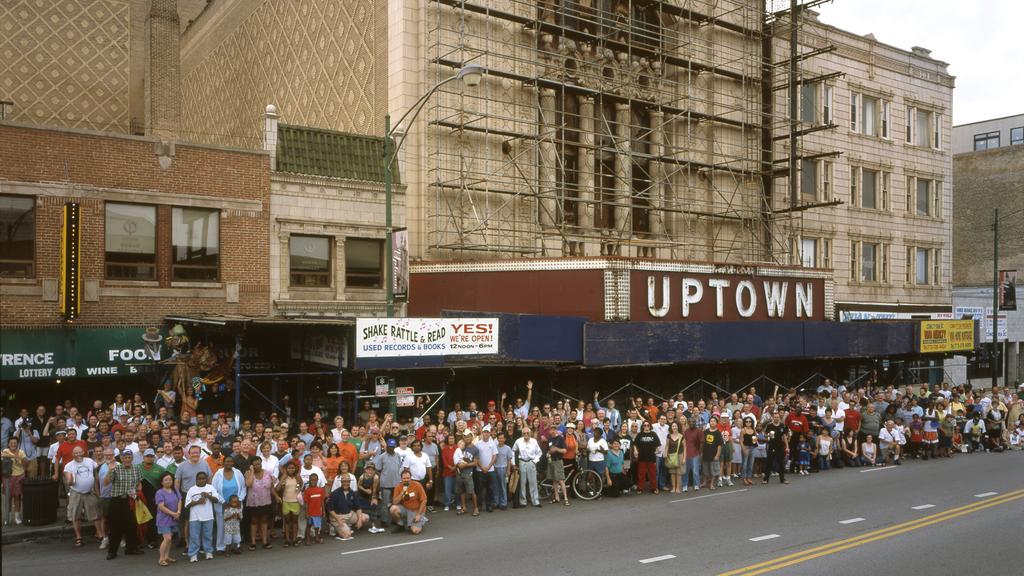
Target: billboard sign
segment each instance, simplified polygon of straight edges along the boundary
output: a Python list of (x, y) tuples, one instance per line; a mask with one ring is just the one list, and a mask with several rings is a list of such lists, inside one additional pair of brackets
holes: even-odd
[(975, 347), (975, 326), (973, 320), (922, 320), (920, 324), (919, 349), (920, 353), (935, 353), (965, 351), (972, 351)]
[(499, 319), (495, 318), (359, 318), (356, 327), (356, 357), (361, 358), (376, 358), (414, 356), (439, 356), (498, 354)]

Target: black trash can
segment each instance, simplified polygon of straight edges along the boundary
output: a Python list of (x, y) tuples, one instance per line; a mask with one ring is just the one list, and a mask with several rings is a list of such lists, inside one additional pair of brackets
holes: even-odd
[(40, 526), (56, 523), (58, 502), (57, 493), (57, 481), (44, 477), (35, 478), (26, 478), (23, 482), (23, 493), (22, 511), (24, 524), (31, 526)]

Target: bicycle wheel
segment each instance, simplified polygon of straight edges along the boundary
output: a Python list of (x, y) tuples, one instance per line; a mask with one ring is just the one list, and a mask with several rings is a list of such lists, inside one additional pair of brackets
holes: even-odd
[(552, 496), (553, 490), (551, 481), (547, 479), (538, 482), (538, 493), (541, 500), (548, 500)]
[(580, 498), (584, 500), (592, 500), (601, 495), (603, 487), (603, 482), (599, 474), (592, 470), (580, 470), (577, 474), (573, 481), (573, 492)]

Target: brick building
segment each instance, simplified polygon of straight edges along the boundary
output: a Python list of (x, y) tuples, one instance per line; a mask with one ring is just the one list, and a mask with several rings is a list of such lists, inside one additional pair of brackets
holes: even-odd
[[(58, 374), (121, 376), (138, 372), (128, 364), (155, 358), (142, 352), (147, 328), (154, 328), (165, 337), (164, 316), (186, 314), (267, 315), (269, 306), (269, 277), (266, 267), (251, 264), (267, 261), (270, 181), (268, 153), (178, 143), (172, 144), (150, 138), (0, 123), (0, 325), (4, 330), (3, 381), (52, 377)], [(59, 309), (63, 206), (71, 201), (81, 206), (80, 280), (81, 301), (79, 317), (67, 322)], [(85, 351), (94, 344), (98, 347), (91, 358)]]

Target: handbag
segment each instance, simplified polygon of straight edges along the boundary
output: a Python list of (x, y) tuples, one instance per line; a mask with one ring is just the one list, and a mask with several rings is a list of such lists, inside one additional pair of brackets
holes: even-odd
[(136, 500), (134, 507), (134, 514), (137, 525), (142, 525), (147, 523), (153, 519), (153, 517), (145, 503), (140, 500)]
[(508, 485), (508, 489), (509, 493), (514, 495), (517, 490), (519, 482), (519, 474), (518, 470), (513, 470), (509, 475)]
[(679, 465), (679, 448), (682, 444), (682, 440), (680, 440), (677, 449), (674, 453), (669, 454), (666, 458), (666, 466), (670, 468), (677, 468)]

